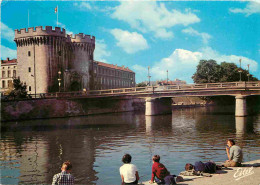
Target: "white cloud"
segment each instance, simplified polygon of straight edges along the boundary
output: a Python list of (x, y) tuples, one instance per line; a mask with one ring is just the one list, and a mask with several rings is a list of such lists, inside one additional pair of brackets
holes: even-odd
[(84, 11), (91, 10), (92, 8), (92, 7), (89, 3), (85, 2), (80, 2), (82, 3), (74, 3), (73, 5), (79, 9), (79, 10)]
[(201, 37), (204, 44), (208, 44), (208, 42), (211, 37), (212, 36), (207, 33), (203, 33), (205, 32), (200, 33), (196, 30), (190, 27), (189, 28), (183, 29), (182, 32), (188, 34), (192, 36), (197, 36)]
[(97, 61), (104, 62), (108, 63), (107, 62), (105, 58), (106, 57), (110, 56), (111, 54), (107, 48), (107, 46), (104, 41), (105, 40), (96, 40), (95, 46), (94, 57), (94, 59)]
[(229, 11), (233, 13), (239, 13), (246, 14), (246, 16), (249, 16), (255, 13), (260, 13), (260, 3), (256, 1), (250, 1), (252, 2), (248, 2), (248, 3), (244, 9), (238, 8), (230, 8)]
[(13, 42), (15, 34), (14, 35), (14, 30), (10, 28), (2, 22), (1, 23), (1, 38), (8, 40), (9, 42)]
[(17, 58), (17, 51), (10, 48), (6, 47), (2, 45), (1, 46), (1, 58), (2, 60), (6, 60), (7, 57), (11, 58), (9, 59)]
[(243, 56), (231, 55), (225, 55), (221, 54), (209, 47), (205, 47), (200, 50), (201, 54), (202, 52), (203, 54), (204, 59), (213, 59), (220, 63), (224, 61), (229, 62), (235, 63), (238, 67), (239, 65), (239, 59), (240, 59), (243, 61), (241, 62), (242, 68), (247, 69), (247, 64), (250, 64), (250, 67), (251, 71), (256, 72), (258, 67), (258, 63), (257, 62), (253, 60)]
[(96, 12), (103, 12), (108, 14), (112, 12), (114, 9), (114, 7), (107, 6), (99, 7), (101, 6), (96, 6), (93, 4), (91, 5), (90, 3), (86, 2), (82, 2), (80, 3), (74, 3), (73, 6), (79, 9), (77, 10), (80, 11), (92, 11), (93, 14), (94, 10)]
[[(246, 69), (248, 64), (250, 64), (250, 68), (252, 72), (256, 72), (258, 66), (257, 62), (251, 59), (242, 56), (230, 55), (223, 55), (209, 47), (200, 49), (199, 51), (194, 52), (187, 50), (181, 49), (177, 49), (173, 51), (173, 52), (169, 57), (161, 59), (161, 61), (155, 63), (150, 69), (152, 78), (153, 81), (158, 80), (165, 80), (167, 75), (166, 71), (169, 70), (169, 77), (172, 81), (177, 78), (182, 80), (186, 80), (189, 83), (193, 83), (192, 76), (196, 71), (196, 67), (201, 59), (207, 59), (205, 60), (213, 59), (220, 63), (224, 61), (229, 62), (235, 63), (235, 64), (239, 65), (239, 59), (242, 58), (242, 68)], [(147, 72), (145, 74), (144, 71), (148, 71), (146, 67), (138, 65), (131, 66), (136, 73), (136, 78), (138, 82), (147, 80)]]
[(111, 29), (111, 34), (114, 36), (117, 41), (117, 46), (121, 47), (125, 52), (129, 53), (129, 54), (138, 52), (138, 51), (147, 49), (148, 47), (147, 41), (146, 40), (142, 35), (137, 33), (138, 32), (130, 32), (119, 29), (113, 29), (112, 31)]
[(187, 26), (187, 25), (199, 22), (201, 20), (193, 13), (187, 9), (183, 13), (177, 10), (169, 10), (165, 7), (164, 3), (158, 3), (155, 1), (144, 1), (140, 2), (134, 1), (122, 1), (120, 5), (116, 7), (114, 12), (111, 15), (111, 17), (128, 23), (131, 27), (140, 31), (144, 32), (153, 32), (155, 35), (155, 37), (162, 38), (164, 39), (173, 37), (173, 32), (168, 29), (176, 25), (182, 25)]

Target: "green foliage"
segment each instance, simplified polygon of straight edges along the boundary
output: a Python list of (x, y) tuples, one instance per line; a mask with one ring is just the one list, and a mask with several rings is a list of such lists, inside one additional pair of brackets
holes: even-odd
[[(192, 77), (195, 83), (208, 83), (229, 82), (240, 81), (240, 76), (239, 71), (241, 71), (241, 80), (243, 81), (247, 81), (248, 79), (248, 71), (246, 70), (240, 69), (236, 64), (232, 63), (223, 62), (219, 65), (215, 60), (201, 60), (198, 65), (197, 67), (197, 71), (196, 72)], [(249, 77), (250, 81), (257, 81), (258, 79), (249, 74)]]
[(138, 87), (146, 87), (148, 85), (144, 82), (141, 82), (136, 85)]
[(25, 84), (20, 81), (20, 78), (15, 78), (14, 77), (13, 82), (14, 89), (10, 92), (9, 97), (21, 99), (21, 98), (25, 98), (27, 97), (26, 84)]
[(215, 60), (200, 60), (198, 67), (197, 65), (197, 70), (195, 74), (192, 77), (195, 83), (214, 83), (219, 81), (220, 75), (220, 71), (221, 71), (220, 67)]

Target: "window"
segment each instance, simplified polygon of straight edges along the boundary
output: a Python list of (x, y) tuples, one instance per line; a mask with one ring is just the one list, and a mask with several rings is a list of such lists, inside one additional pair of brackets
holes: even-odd
[(12, 71), (8, 70), (8, 77), (11, 77), (11, 72)]
[(12, 87), (13, 85), (12, 80), (8, 80), (8, 87)]
[(28, 52), (28, 56), (31, 56), (31, 52), (29, 50)]
[(16, 70), (13, 70), (13, 76), (15, 79), (16, 75)]
[(28, 72), (31, 72), (31, 67), (29, 67), (28, 70)]
[(5, 88), (5, 81), (2, 81), (2, 88)]
[(31, 91), (31, 86), (29, 86), (29, 91)]
[(5, 71), (2, 71), (2, 78), (5, 78)]

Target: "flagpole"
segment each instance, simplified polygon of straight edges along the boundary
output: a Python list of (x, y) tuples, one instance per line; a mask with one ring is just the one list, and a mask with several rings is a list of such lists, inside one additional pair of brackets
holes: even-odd
[(28, 29), (29, 27), (29, 8), (28, 10)]
[(57, 28), (58, 26), (58, 10), (59, 12), (58, 8), (58, 4), (57, 7)]

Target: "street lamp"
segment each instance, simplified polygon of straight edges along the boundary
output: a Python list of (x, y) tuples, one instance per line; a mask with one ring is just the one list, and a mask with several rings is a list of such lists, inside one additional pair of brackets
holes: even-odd
[(150, 87), (150, 78), (151, 78), (149, 70), (150, 70), (150, 67), (148, 65), (148, 75), (149, 85)]
[(167, 72), (167, 84), (165, 85), (168, 85), (168, 69)]
[(58, 79), (59, 91), (60, 92), (61, 81), (61, 77), (60, 74), (61, 76), (61, 71), (58, 71), (59, 78)]
[(238, 72), (240, 73), (240, 82), (241, 80), (241, 75), (242, 71), (241, 64), (241, 59), (239, 59), (240, 64), (240, 68)]
[(248, 66), (248, 75), (247, 73), (248, 79), (248, 83), (249, 81), (250, 76), (249, 69), (250, 64), (246, 65)]

